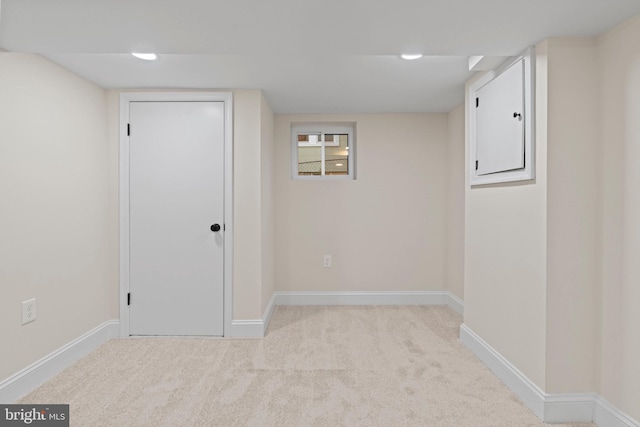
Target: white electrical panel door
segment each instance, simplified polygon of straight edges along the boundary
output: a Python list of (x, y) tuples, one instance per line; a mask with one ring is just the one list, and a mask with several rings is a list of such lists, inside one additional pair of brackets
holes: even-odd
[(524, 60), (520, 59), (476, 92), (476, 176), (485, 175), (525, 168), (525, 123), (526, 119), (524, 108)]

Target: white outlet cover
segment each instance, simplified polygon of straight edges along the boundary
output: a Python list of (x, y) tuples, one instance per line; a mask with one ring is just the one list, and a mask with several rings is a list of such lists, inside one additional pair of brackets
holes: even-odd
[(23, 325), (30, 322), (34, 321), (36, 318), (36, 299), (34, 298), (22, 302), (22, 323)]
[(331, 255), (324, 255), (323, 262), (323, 266), (326, 268), (330, 268), (332, 265), (332, 259)]

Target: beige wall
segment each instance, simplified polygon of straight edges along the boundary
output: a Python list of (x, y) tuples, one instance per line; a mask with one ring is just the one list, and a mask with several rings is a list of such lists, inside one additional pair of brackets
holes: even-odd
[(598, 256), (598, 176), (597, 169), (598, 119), (595, 39), (552, 39), (548, 40), (547, 159), (547, 308), (546, 331), (547, 352), (546, 369), (546, 391), (551, 393), (574, 392), (588, 392), (596, 390), (595, 371), (597, 362), (599, 261)]
[[(541, 388), (550, 393), (595, 391), (636, 420), (640, 419), (640, 285), (640, 191), (640, 126), (640, 16), (592, 40), (550, 39), (536, 48), (536, 181), (470, 188), (460, 164), (467, 170), (462, 144), (465, 111), (462, 106), (447, 114), (274, 116), (260, 90), (234, 90), (234, 319), (260, 319), (274, 290), (364, 290), (368, 291), (449, 290), (465, 301), (465, 324), (475, 331)], [(0, 338), (2, 345), (0, 379), (6, 378), (101, 323), (118, 316), (117, 249), (118, 91), (107, 92), (36, 55), (0, 53), (0, 192), (2, 198), (0, 248)], [(290, 128), (292, 121), (356, 121), (358, 178), (353, 181), (311, 182), (290, 179)], [(21, 300), (38, 298), (38, 320), (23, 327), (20, 323)], [(322, 268), (322, 254), (333, 254), (333, 269)]]
[(119, 205), (119, 92), (115, 90), (107, 90), (107, 170), (108, 202), (107, 206), (108, 224), (108, 271), (109, 283), (115, 284), (108, 297), (105, 301), (111, 318), (119, 320), (120, 316), (119, 308), (120, 304), (120, 269), (119, 248), (120, 244), (119, 231), (119, 220), (120, 216)]
[(261, 133), (262, 94), (257, 90), (234, 91), (234, 245), (233, 294), (233, 319), (258, 319), (262, 317), (261, 289), (262, 261), (261, 254), (262, 250), (261, 241), (262, 234), (261, 227), (262, 216), (261, 211), (261, 169), (262, 161), (260, 137)]
[(273, 141), (273, 112), (260, 90), (234, 90), (234, 255), (233, 320), (261, 319), (274, 290), (274, 228)]
[[(597, 392), (612, 404), (636, 420), (640, 419), (640, 337), (637, 326), (640, 322), (640, 221), (640, 169), (636, 166), (640, 153), (640, 45), (640, 17), (636, 17), (594, 39), (549, 39), (537, 45), (536, 106), (537, 179), (534, 183), (491, 186), (466, 190), (465, 283), (465, 323), (480, 335), (547, 393)], [(531, 233), (523, 232), (521, 225), (529, 226)]]
[(265, 312), (275, 290), (275, 256), (274, 252), (275, 244), (275, 199), (274, 176), (275, 151), (274, 142), (274, 115), (268, 103), (261, 93), (261, 113), (260, 117), (261, 131), (260, 149), (261, 153), (261, 231), (262, 269), (261, 273), (262, 293), (262, 313)]
[(466, 244), (465, 323), (487, 341), (541, 388), (550, 393), (595, 391), (598, 359), (599, 309), (597, 299), (599, 290), (598, 183), (598, 122), (596, 62), (594, 41), (590, 39), (549, 39), (536, 46), (536, 181), (527, 183), (498, 185), (467, 189), (467, 213)]
[[(0, 368), (0, 380), (13, 374), (104, 322), (114, 317), (114, 309), (104, 302), (112, 300), (118, 289), (109, 270), (109, 208), (106, 92), (35, 54), (0, 53), (0, 224), (0, 340), (2, 344)], [(37, 320), (21, 326), (21, 301), (37, 297)]]
[(447, 213), (446, 218), (447, 222), (446, 251), (446, 289), (462, 300), (464, 299), (464, 250), (465, 218), (464, 214), (465, 190), (465, 111), (464, 104), (451, 111), (448, 115), (447, 171)]
[[(470, 188), (468, 167), (465, 166), (465, 277), (464, 294), (465, 308), (464, 323), (492, 346), (536, 384), (545, 388), (545, 357), (546, 273), (547, 188), (546, 179), (546, 102), (539, 102), (547, 96), (546, 77), (546, 45), (541, 45), (537, 47), (536, 76), (536, 180), (524, 182), (481, 186)], [(466, 146), (466, 159), (470, 158), (468, 140)]]
[(601, 343), (600, 394), (614, 405), (630, 415), (636, 420), (640, 420), (640, 295), (640, 169), (637, 164), (640, 157), (640, 29), (640, 15), (597, 38), (597, 46), (600, 86), (600, 165), (601, 177), (600, 184), (602, 224), (600, 238), (602, 246), (602, 286), (600, 297), (602, 310)]
[[(410, 291), (443, 290), (445, 286), (447, 123), (447, 114), (407, 114), (381, 115), (276, 115), (275, 133), (276, 237), (276, 290), (288, 291)], [(356, 122), (357, 180), (305, 181), (291, 179), (291, 123), (309, 121)], [(333, 268), (322, 268), (323, 254), (333, 255)]]

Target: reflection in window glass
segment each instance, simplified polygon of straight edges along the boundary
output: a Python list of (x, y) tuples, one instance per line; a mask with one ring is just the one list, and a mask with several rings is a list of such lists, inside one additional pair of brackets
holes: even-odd
[(325, 176), (328, 175), (349, 175), (349, 141), (348, 134), (335, 134), (310, 133), (306, 134), (298, 134), (298, 176), (313, 175)]
[(355, 132), (354, 123), (343, 124), (310, 123), (293, 125), (291, 129), (292, 145), (292, 154), (291, 158), (292, 174), (293, 179), (355, 179), (354, 152), (354, 136)]
[(316, 133), (318, 134), (299, 134), (298, 137), (298, 146), (302, 147), (305, 146), (320, 146), (321, 133)]
[(321, 175), (321, 146), (313, 147), (314, 146), (304, 147), (298, 147), (298, 175)]
[(329, 137), (332, 142), (335, 141), (335, 146), (330, 146), (329, 144), (325, 144), (325, 175), (349, 175), (348, 164), (349, 149), (348, 142), (348, 135), (339, 135), (325, 135), (325, 142)]

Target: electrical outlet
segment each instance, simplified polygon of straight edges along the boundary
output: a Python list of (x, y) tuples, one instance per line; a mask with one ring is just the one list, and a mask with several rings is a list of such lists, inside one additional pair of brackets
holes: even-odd
[(23, 325), (30, 322), (34, 321), (36, 318), (36, 300), (37, 299), (33, 298), (22, 302), (22, 323)]
[(332, 267), (332, 256), (330, 255), (324, 255), (323, 260), (323, 267), (328, 268)]

